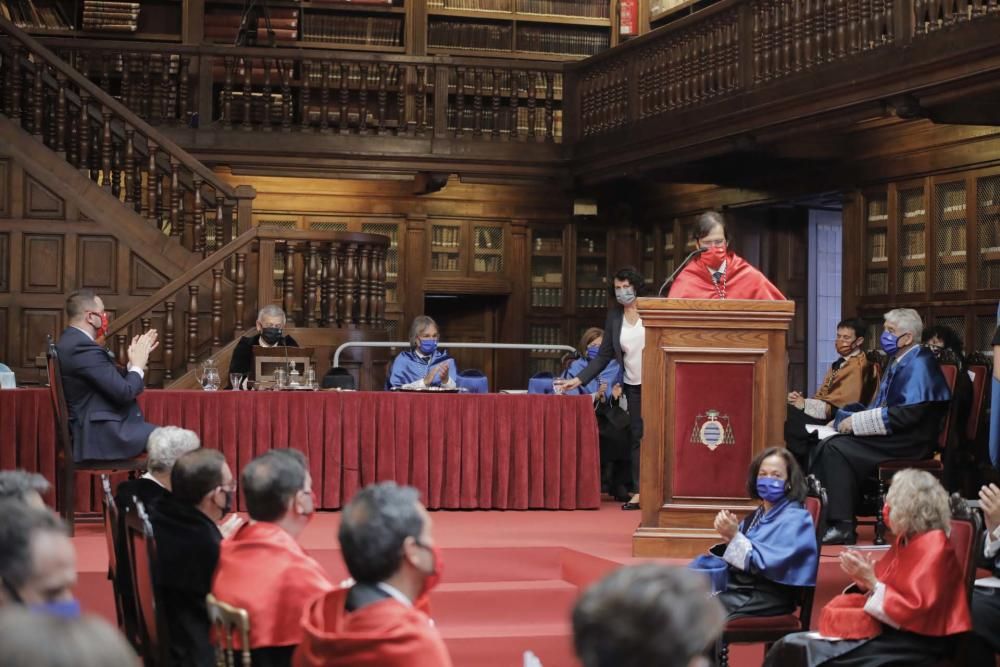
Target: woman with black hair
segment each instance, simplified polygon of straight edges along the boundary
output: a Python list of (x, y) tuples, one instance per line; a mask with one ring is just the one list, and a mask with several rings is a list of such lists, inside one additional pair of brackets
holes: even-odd
[(818, 553), (815, 525), (803, 502), (807, 494), (807, 486), (803, 474), (794, 457), (783, 447), (771, 447), (758, 454), (750, 465), (746, 488), (750, 497), (761, 501), (761, 505), (741, 522), (729, 511), (721, 510), (716, 517), (713, 525), (724, 542), (711, 548), (711, 553), (694, 560), (694, 566), (709, 569), (722, 558), (727, 565), (727, 585), (717, 596), (731, 618), (743, 616), (775, 616), (794, 612), (799, 598), (799, 587), (815, 586), (818, 564)]
[[(645, 340), (645, 332), (638, 310), (636, 299), (644, 283), (642, 275), (632, 267), (625, 267), (618, 270), (613, 277), (613, 290), (617, 305), (610, 309), (605, 323), (603, 339), (597, 354), (575, 378), (554, 380), (555, 387), (562, 392), (569, 392), (589, 383), (604, 370), (613, 359), (624, 369), (623, 390), (628, 406), (630, 421), (632, 489), (639, 489), (639, 451), (643, 430), (641, 406), (642, 357)], [(639, 510), (638, 493), (634, 493), (631, 499), (621, 507), (625, 510)]]
[(699, 216), (692, 232), (692, 239), (703, 252), (683, 269), (672, 284), (669, 293), (669, 298), (729, 299), (785, 300), (784, 295), (758, 270), (745, 260), (734, 253), (731, 247), (731, 235), (728, 227), (720, 212), (708, 211)]

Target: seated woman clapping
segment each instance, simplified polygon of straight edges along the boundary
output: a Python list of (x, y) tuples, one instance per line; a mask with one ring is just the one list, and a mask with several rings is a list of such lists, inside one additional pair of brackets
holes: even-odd
[(745, 616), (772, 616), (792, 613), (797, 605), (800, 587), (814, 586), (818, 562), (816, 532), (812, 518), (803, 504), (807, 491), (806, 481), (793, 456), (785, 448), (771, 447), (757, 455), (750, 466), (746, 490), (750, 496), (761, 501), (761, 505), (741, 522), (728, 510), (721, 510), (715, 518), (715, 528), (725, 542), (710, 549), (712, 554), (699, 557), (691, 565), (697, 569), (716, 569), (720, 558), (727, 563), (725, 588), (718, 595), (730, 618)]
[(953, 654), (955, 636), (972, 628), (962, 569), (949, 540), (950, 510), (947, 494), (937, 479), (925, 471), (907, 469), (895, 474), (886, 499), (884, 515), (896, 538), (888, 552), (875, 564), (869, 553), (847, 550), (840, 554), (841, 569), (855, 583), (845, 593), (834, 598), (824, 607), (820, 619), (820, 637), (813, 633), (795, 633), (778, 642), (766, 656), (765, 665), (936, 665)]
[(411, 349), (401, 352), (393, 362), (387, 382), (386, 389), (422, 389), (433, 387), (448, 389), (456, 388), (455, 378), (457, 371), (454, 360), (446, 351), (437, 349), (437, 344), (440, 337), (437, 323), (430, 317), (423, 314), (414, 319), (410, 327), (409, 338)]

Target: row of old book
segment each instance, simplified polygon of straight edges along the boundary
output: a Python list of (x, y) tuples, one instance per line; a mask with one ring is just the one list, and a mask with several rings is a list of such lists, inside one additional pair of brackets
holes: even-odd
[[(239, 33), (241, 22), (245, 20), (243, 12), (235, 9), (217, 9), (206, 13), (204, 19), (204, 37), (209, 40), (227, 43), (233, 43)], [(299, 19), (299, 10), (294, 8), (278, 7), (269, 10), (271, 28), (277, 41), (296, 41), (298, 37)], [(258, 13), (255, 18), (247, 15), (246, 19), (249, 25), (256, 19), (257, 31), (257, 40), (263, 42), (268, 39), (267, 28), (264, 16)]]
[(53, 30), (74, 30), (74, 22), (64, 6), (58, 3), (33, 2), (33, 0), (0, 0), (0, 15), (20, 28), (41, 28)]
[(512, 12), (564, 16), (570, 16), (592, 18), (608, 18), (610, 14), (610, 3), (606, 0), (428, 0), (428, 8), (435, 8), (495, 12)]
[(382, 46), (399, 47), (403, 46), (403, 21), (401, 17), (345, 16), (335, 16), (323, 14), (307, 14), (303, 21), (302, 40), (307, 41), (332, 42), (372, 46)]
[[(76, 25), (73, 13), (68, 5), (54, 0), (0, 0), (0, 15), (21, 28), (38, 28), (50, 30), (74, 30)], [(140, 8), (140, 3), (94, 0), (83, 0), (80, 28), (87, 30), (98, 30), (120, 32), (133, 32), (137, 30)]]
[(84, 0), (83, 5), (81, 26), (85, 30), (97, 30), (119, 32), (135, 32), (138, 28), (140, 6), (139, 2), (125, 2), (98, 0)]

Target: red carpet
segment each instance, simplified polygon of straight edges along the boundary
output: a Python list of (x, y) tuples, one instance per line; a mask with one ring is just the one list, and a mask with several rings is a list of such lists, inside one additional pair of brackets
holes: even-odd
[[(631, 558), (631, 535), (638, 522), (638, 512), (622, 512), (617, 503), (605, 502), (599, 511), (437, 511), (431, 513), (435, 541), (444, 551), (445, 570), (442, 583), (432, 596), (432, 614), (446, 641), (456, 667), (519, 667), (523, 650), (533, 650), (547, 667), (576, 667), (571, 644), (569, 614), (579, 591), (612, 569), (639, 560)], [(86, 610), (102, 614), (114, 622), (114, 609), (110, 584), (106, 579), (107, 558), (105, 540), (99, 524), (79, 527), (76, 539), (80, 577), (78, 593)], [(318, 513), (302, 537), (303, 546), (337, 579), (347, 577), (337, 546), (338, 513)], [(824, 551), (814, 617), (822, 605), (849, 583), (836, 564), (838, 548)], [(761, 664), (762, 646), (734, 646), (730, 656), (733, 667), (749, 667)]]

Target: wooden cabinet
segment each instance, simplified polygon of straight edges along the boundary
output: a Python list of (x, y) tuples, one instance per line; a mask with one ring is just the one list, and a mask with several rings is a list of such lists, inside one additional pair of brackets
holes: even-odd
[(464, 240), (463, 227), (462, 223), (451, 223), (435, 222), (428, 225), (428, 249), (429, 255), (428, 272), (434, 274), (447, 274), (451, 275), (468, 273), (463, 261), (463, 244)]
[(574, 263), (575, 271), (575, 305), (578, 316), (595, 317), (590, 311), (597, 310), (599, 315), (605, 311), (609, 304), (608, 292), (609, 276), (608, 251), (608, 234), (606, 228), (594, 226), (576, 226), (575, 231), (576, 242)]
[(902, 294), (921, 294), (927, 291), (927, 252), (928, 210), (926, 191), (922, 181), (912, 184), (899, 186), (896, 190), (896, 277), (895, 284), (898, 292)]
[(493, 223), (478, 221), (452, 221), (430, 220), (427, 227), (428, 259), (428, 274), (440, 277), (468, 277), (473, 279), (492, 280), (505, 278), (506, 270), (507, 226), (501, 222)]
[(935, 182), (933, 194), (933, 238), (934, 246), (933, 253), (934, 293), (966, 292), (968, 285), (967, 279), (969, 264), (967, 247), (969, 221), (968, 214), (967, 190), (965, 179)]
[(530, 307), (532, 311), (545, 311), (562, 310), (564, 304), (565, 264), (565, 243), (566, 229), (561, 226), (533, 226), (530, 230)]
[(871, 297), (883, 297), (889, 293), (889, 232), (888, 194), (884, 191), (867, 193), (864, 197), (864, 254), (865, 262), (864, 295)]

